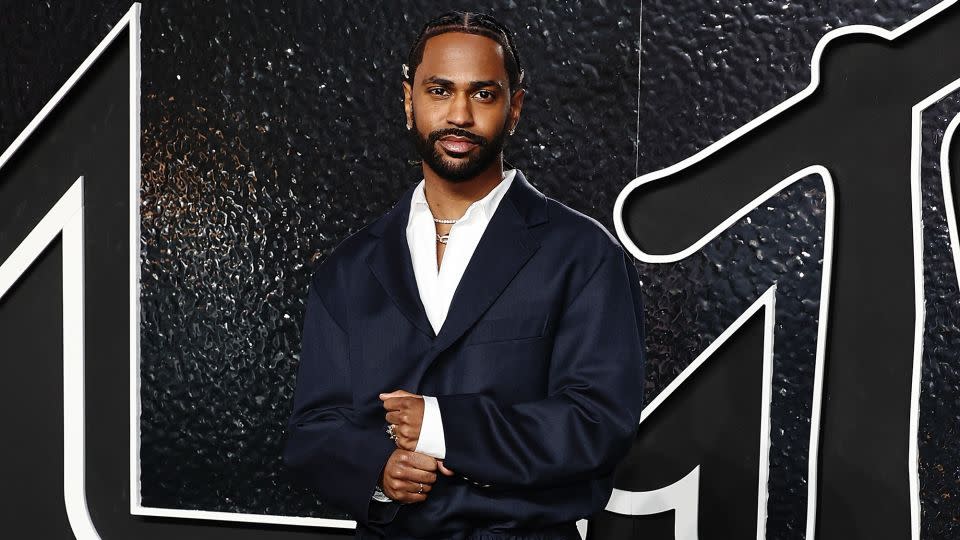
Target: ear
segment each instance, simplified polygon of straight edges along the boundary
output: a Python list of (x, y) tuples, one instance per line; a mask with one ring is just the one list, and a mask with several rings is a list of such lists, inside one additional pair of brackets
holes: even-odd
[(412, 88), (407, 81), (403, 81), (402, 84), (404, 96), (404, 105), (406, 120), (406, 124), (409, 130), (413, 124), (412, 109)]
[(511, 97), (510, 114), (511, 117), (510, 122), (510, 129), (511, 133), (516, 127), (519, 122), (522, 107), (525, 94), (525, 90), (521, 88), (515, 91)]

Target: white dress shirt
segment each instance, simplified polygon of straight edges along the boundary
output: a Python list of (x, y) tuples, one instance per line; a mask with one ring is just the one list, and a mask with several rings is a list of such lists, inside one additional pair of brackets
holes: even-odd
[[(481, 199), (473, 202), (451, 227), (441, 263), (438, 270), (436, 247), (436, 225), (424, 193), (425, 180), (421, 180), (412, 194), (406, 234), (419, 295), (429, 321), (437, 335), (447, 315), (453, 295), (470, 260), (489, 222), (515, 177), (516, 169), (504, 171), (502, 181)], [(420, 434), (415, 451), (440, 459), (445, 458), (445, 444), (440, 411), (435, 397), (424, 395), (424, 412)], [(391, 500), (379, 493), (374, 493), (374, 499), (384, 501)], [(440, 216), (448, 220), (452, 216)]]

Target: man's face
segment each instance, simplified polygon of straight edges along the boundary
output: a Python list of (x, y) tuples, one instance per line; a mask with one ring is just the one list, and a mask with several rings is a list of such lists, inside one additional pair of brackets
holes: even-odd
[(508, 132), (518, 121), (524, 91), (515, 92), (511, 98), (502, 47), (493, 39), (472, 34), (450, 32), (429, 38), (426, 43), (422, 61), (416, 70), (413, 86), (404, 83), (405, 101), (415, 145), (424, 163), (439, 176), (450, 181), (470, 180), (491, 166), (500, 155)]

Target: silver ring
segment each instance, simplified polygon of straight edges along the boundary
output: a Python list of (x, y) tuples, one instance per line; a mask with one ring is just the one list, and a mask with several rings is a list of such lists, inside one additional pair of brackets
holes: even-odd
[(392, 424), (390, 424), (386, 430), (390, 437), (390, 439), (395, 441), (397, 440), (397, 436), (395, 432), (396, 425)]
[(422, 483), (418, 483), (419, 485), (419, 489), (417, 493), (420, 494), (422, 494), (423, 490), (423, 485)]

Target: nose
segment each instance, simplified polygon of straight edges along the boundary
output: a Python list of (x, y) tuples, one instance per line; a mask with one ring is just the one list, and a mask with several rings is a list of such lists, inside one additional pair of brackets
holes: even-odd
[(459, 127), (469, 126), (473, 124), (473, 120), (471, 104), (469, 97), (466, 93), (457, 93), (450, 102), (450, 106), (448, 110), (447, 118), (447, 122)]

